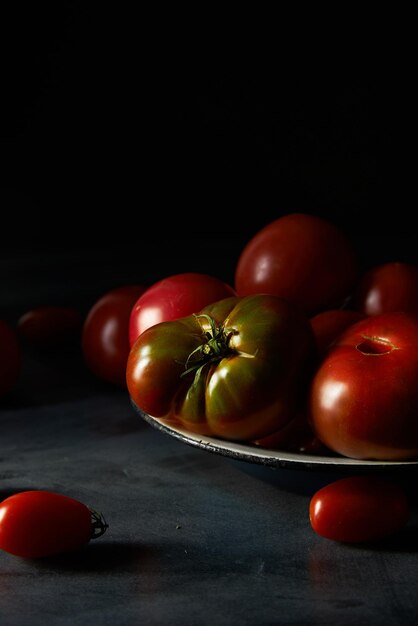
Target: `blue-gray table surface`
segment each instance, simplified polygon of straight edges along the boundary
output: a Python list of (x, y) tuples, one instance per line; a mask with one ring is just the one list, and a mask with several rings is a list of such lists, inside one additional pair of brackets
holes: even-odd
[(27, 355), (19, 385), (0, 409), (0, 498), (25, 489), (49, 489), (73, 496), (103, 513), (109, 525), (107, 532), (76, 553), (31, 562), (0, 551), (0, 626), (89, 625), (236, 624), (253, 626), (257, 624), (366, 624), (413, 624), (418, 615), (418, 596), (416, 592), (418, 536), (415, 511), (403, 533), (377, 546), (352, 546), (335, 543), (317, 536), (310, 527), (308, 511), (310, 497), (318, 487), (338, 477), (300, 470), (274, 469), (252, 465), (195, 448), (151, 427), (134, 412), (126, 391), (102, 384), (83, 370), (80, 354)]

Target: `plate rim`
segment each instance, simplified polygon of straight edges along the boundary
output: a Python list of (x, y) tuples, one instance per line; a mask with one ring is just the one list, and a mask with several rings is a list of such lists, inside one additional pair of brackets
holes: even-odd
[(275, 468), (314, 470), (319, 471), (351, 471), (355, 470), (362, 471), (403, 471), (416, 469), (418, 472), (418, 460), (400, 461), (361, 460), (340, 456), (329, 456), (295, 453), (220, 439), (210, 436), (196, 434), (181, 427), (152, 416), (139, 408), (132, 398), (129, 398), (134, 409), (146, 423), (161, 432), (193, 447), (215, 454), (245, 462)]

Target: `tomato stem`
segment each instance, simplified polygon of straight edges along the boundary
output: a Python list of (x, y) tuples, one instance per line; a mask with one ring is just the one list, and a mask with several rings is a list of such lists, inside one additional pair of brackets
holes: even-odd
[(232, 351), (229, 347), (230, 338), (234, 333), (232, 329), (227, 329), (222, 325), (217, 325), (215, 320), (207, 314), (195, 314), (196, 319), (202, 318), (206, 319), (210, 326), (210, 330), (204, 330), (203, 334), (205, 341), (189, 354), (185, 364), (185, 371), (180, 375), (183, 377), (194, 371), (197, 378), (205, 365), (219, 361)]
[(104, 534), (108, 527), (108, 526), (102, 513), (96, 511), (88, 507), (91, 514), (91, 539), (98, 538)]

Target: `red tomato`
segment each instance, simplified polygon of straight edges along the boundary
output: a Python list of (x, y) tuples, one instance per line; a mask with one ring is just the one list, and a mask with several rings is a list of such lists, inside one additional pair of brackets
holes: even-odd
[(390, 262), (375, 267), (366, 272), (360, 280), (354, 298), (354, 307), (368, 315), (374, 315), (388, 312), (399, 311), (410, 312), (418, 314), (418, 266), (406, 263), (396, 262)]
[(126, 366), (130, 348), (129, 341), (129, 321), (132, 308), (140, 295), (145, 291), (145, 287), (141, 285), (132, 285), (116, 288), (106, 293), (93, 305), (85, 319), (82, 330), (82, 349), (87, 366), (97, 377), (114, 384), (121, 386), (126, 386)]
[(5, 396), (13, 389), (17, 382), (21, 371), (21, 349), (16, 332), (6, 321), (0, 319), (0, 398)]
[(314, 374), (309, 394), (309, 418), (315, 433), (324, 444), (339, 454), (357, 459), (400, 460), (410, 459), (418, 456), (418, 316), (400, 312), (394, 312), (368, 317), (349, 327), (340, 337), (329, 351)]
[(385, 478), (366, 476), (351, 476), (337, 480), (318, 490), (311, 499), (309, 509), (311, 526), (316, 533), (328, 539), (343, 542), (367, 542), (379, 540), (396, 533), (405, 526), (409, 517), (409, 506), (406, 494), (400, 485)]
[(235, 287), (238, 295), (243, 296), (258, 293), (267, 293), (291, 300), (303, 307), (308, 314), (312, 315), (322, 310), (340, 307), (351, 293), (357, 277), (358, 261), (353, 246), (341, 231), (331, 223), (319, 217), (301, 213), (293, 213), (284, 216), (268, 224), (249, 241), (240, 254), (235, 271)]
[(0, 548), (5, 551), (17, 556), (28, 558), (34, 558), (50, 556), (79, 549), (93, 538), (100, 536), (105, 532), (107, 525), (102, 516), (74, 498), (57, 493), (39, 490), (18, 492), (7, 498), (0, 503)]
[(190, 272), (169, 276), (157, 282), (151, 286), (139, 297), (132, 310), (130, 320), (129, 329), (130, 345), (132, 346), (139, 335), (151, 326), (164, 321), (170, 321), (196, 313), (208, 305), (236, 294), (233, 288), (216, 277), (204, 274)]
[(360, 312), (347, 309), (333, 309), (321, 312), (311, 318), (311, 323), (317, 342), (319, 356), (323, 356), (331, 345), (347, 328), (366, 316)]
[(329, 454), (329, 450), (324, 446), (314, 434), (305, 415), (299, 411), (296, 416), (281, 429), (265, 437), (253, 441), (254, 444), (265, 448), (282, 450), (314, 455), (323, 454)]
[(51, 305), (35, 308), (28, 311), (19, 318), (17, 325), (17, 329), (20, 336), (26, 344), (34, 348), (44, 348), (59, 347), (64, 343), (68, 344), (69, 342), (78, 338), (82, 325), (82, 315), (75, 307)]

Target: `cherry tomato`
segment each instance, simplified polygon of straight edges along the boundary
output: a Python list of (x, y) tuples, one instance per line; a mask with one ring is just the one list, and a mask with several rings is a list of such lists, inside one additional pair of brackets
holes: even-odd
[(333, 342), (350, 326), (365, 317), (361, 312), (347, 309), (333, 309), (321, 312), (312, 317), (310, 321), (316, 338), (318, 349), (318, 353), (320, 357), (324, 355)]
[(354, 307), (368, 315), (374, 315), (387, 312), (402, 311), (418, 314), (418, 267), (412, 264), (399, 262), (389, 262), (372, 268), (361, 277), (354, 296)]
[(17, 323), (17, 330), (20, 336), (27, 346), (38, 349), (58, 347), (78, 339), (82, 325), (82, 316), (79, 310), (73, 307), (53, 305), (37, 307), (28, 311), (21, 316)]
[(45, 557), (76, 550), (88, 543), (90, 539), (98, 537), (105, 532), (107, 525), (102, 515), (92, 510), (81, 502), (71, 497), (54, 492), (38, 490), (20, 492), (8, 497), (0, 503), (0, 548), (5, 551), (17, 556), (28, 558), (34, 558)]
[(406, 525), (410, 514), (408, 501), (405, 491), (400, 485), (385, 478), (368, 475), (360, 475), (339, 479), (323, 487), (316, 492), (311, 499), (309, 509), (311, 526), (316, 533), (325, 538), (341, 542), (367, 542), (379, 540), (398, 532)]
[(400, 461), (418, 457), (418, 316), (400, 312), (395, 312), (367, 317), (351, 326), (339, 337), (316, 369), (309, 392), (309, 419), (314, 432), (325, 445), (339, 454), (352, 458)]
[(145, 291), (145, 287), (141, 285), (128, 285), (111, 290), (105, 294), (92, 306), (85, 319), (82, 330), (82, 349), (87, 366), (99, 378), (119, 386), (126, 386), (126, 365), (130, 348), (129, 341), (129, 321), (132, 308), (140, 295)]
[(16, 332), (12, 326), (4, 320), (0, 320), (0, 398), (6, 396), (15, 386), (18, 380), (20, 373), (22, 360), (21, 349)]
[(303, 307), (310, 316), (326, 309), (340, 307), (351, 294), (357, 278), (358, 262), (356, 253), (350, 241), (335, 225), (319, 217), (301, 213), (290, 213), (268, 224), (253, 236), (243, 249), (238, 259), (235, 272), (235, 288), (239, 297), (257, 293), (267, 293), (291, 300)]
[(151, 326), (157, 323), (178, 319), (198, 312), (206, 306), (230, 296), (235, 296), (236, 292), (233, 288), (216, 277), (205, 274), (189, 272), (166, 277), (149, 287), (139, 298), (132, 309), (129, 328), (130, 343), (131, 347), (139, 335)]

